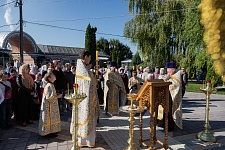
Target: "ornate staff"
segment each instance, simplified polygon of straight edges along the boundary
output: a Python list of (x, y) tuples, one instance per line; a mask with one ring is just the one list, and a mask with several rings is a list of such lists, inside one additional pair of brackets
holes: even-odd
[[(99, 78), (98, 73), (99, 68), (98, 61), (99, 61), (98, 56), (98, 51), (96, 49), (96, 64), (94, 68), (95, 70), (95, 76), (97, 80)], [(99, 116), (97, 119), (97, 123), (99, 123)], [(98, 83), (97, 86), (97, 88), (99, 88), (101, 87), (98, 87)]]
[(99, 62), (98, 57), (98, 51), (96, 49), (96, 64), (94, 68), (95, 70), (95, 75), (98, 80), (98, 71), (99, 69), (98, 60)]

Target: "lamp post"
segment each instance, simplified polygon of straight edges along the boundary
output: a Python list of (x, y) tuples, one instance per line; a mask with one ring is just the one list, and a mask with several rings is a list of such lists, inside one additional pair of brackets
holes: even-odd
[(20, 21), (20, 63), (23, 64), (23, 25), (22, 10), (22, 0), (17, 0), (15, 6), (16, 7), (20, 6), (19, 7)]

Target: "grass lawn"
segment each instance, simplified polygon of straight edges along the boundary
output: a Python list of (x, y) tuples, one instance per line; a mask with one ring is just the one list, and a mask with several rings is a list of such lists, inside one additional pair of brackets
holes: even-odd
[[(200, 89), (201, 86), (202, 88), (203, 84), (191, 83), (189, 81), (187, 88), (186, 87), (186, 92), (193, 92), (202, 93), (202, 91)], [(218, 91), (214, 94), (218, 94), (225, 95), (225, 89), (221, 90), (216, 90)]]

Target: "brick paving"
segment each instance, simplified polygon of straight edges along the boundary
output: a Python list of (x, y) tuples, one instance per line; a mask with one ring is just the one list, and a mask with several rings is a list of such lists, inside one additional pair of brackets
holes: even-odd
[[(195, 93), (187, 92), (183, 100), (183, 129), (174, 128), (176, 129), (173, 132), (169, 132), (169, 150), (174, 150), (225, 150), (225, 118), (223, 114), (225, 113), (225, 95), (217, 95), (215, 94), (211, 95), (210, 108), (209, 122), (211, 127), (210, 131), (213, 132), (217, 140), (215, 143), (204, 142), (196, 138), (197, 133), (204, 130), (205, 112), (205, 95), (202, 93)], [(13, 120), (14, 127), (10, 129), (6, 130), (0, 130), (0, 139), (2, 139), (0, 145), (0, 150), (23, 150), (27, 149), (36, 150), (34, 149), (43, 150), (67, 150), (72, 147), (71, 136), (69, 132), (70, 121), (71, 115), (71, 111), (61, 116), (62, 123), (61, 121), (62, 130), (57, 137), (53, 138), (48, 138), (39, 136), (37, 132), (38, 121), (34, 121), (34, 124), (29, 125), (25, 127), (18, 125), (16, 121)], [(81, 150), (97, 149), (98, 150), (119, 150), (124, 148), (128, 146), (127, 140), (129, 136), (129, 129), (128, 114), (124, 113), (120, 113), (120, 116), (116, 116), (110, 117), (105, 115), (101, 109), (100, 122), (97, 127), (97, 132), (96, 147), (94, 148), (82, 147)], [(143, 120), (143, 139), (149, 138), (149, 122), (150, 118), (148, 113), (146, 113)], [(137, 115), (134, 127), (134, 136), (135, 146), (139, 149), (143, 149), (145, 148), (140, 148), (138, 143), (139, 139), (139, 118)], [(157, 139), (163, 140), (164, 133), (162, 128), (157, 128)]]

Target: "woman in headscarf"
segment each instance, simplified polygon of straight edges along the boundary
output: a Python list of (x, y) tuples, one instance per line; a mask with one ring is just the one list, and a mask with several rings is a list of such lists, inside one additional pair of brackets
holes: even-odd
[(41, 71), (40, 72), (42, 75), (43, 78), (44, 76), (47, 72), (47, 65), (42, 65), (41, 67)]
[(30, 70), (30, 74), (33, 80), (35, 80), (35, 77), (38, 72), (38, 66), (34, 65), (33, 65), (29, 68), (32, 68)]
[(20, 73), (18, 77), (17, 78), (17, 83), (19, 88), (18, 91), (18, 118), (17, 118), (19, 122), (20, 122), (22, 126), (27, 126), (25, 125), (33, 123), (28, 119), (30, 119), (30, 115), (32, 111), (31, 108), (32, 102), (33, 104), (33, 100), (32, 98), (34, 94), (33, 90), (34, 84), (34, 82), (30, 74), (29, 75), (30, 69), (30, 68), (29, 64), (25, 64), (20, 67)]
[(166, 72), (164, 68), (160, 68), (160, 71), (158, 79), (163, 79), (165, 76)]

